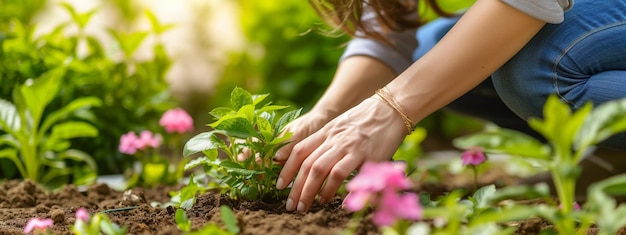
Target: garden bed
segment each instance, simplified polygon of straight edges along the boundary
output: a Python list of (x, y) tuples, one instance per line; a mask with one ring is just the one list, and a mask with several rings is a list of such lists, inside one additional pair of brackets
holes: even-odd
[[(157, 187), (149, 189), (135, 188), (125, 193), (113, 189), (106, 184), (98, 183), (82, 189), (69, 185), (54, 193), (48, 193), (30, 181), (11, 180), (0, 183), (0, 234), (23, 234), (23, 228), (29, 218), (37, 217), (54, 219), (55, 224), (51, 231), (55, 234), (71, 234), (71, 226), (75, 221), (75, 211), (81, 207), (87, 208), (90, 214), (107, 210), (123, 209), (106, 213), (113, 221), (122, 226), (127, 226), (129, 234), (184, 234), (177, 227), (174, 219), (175, 207), (155, 207), (150, 203), (159, 202), (164, 203), (169, 201), (169, 192), (180, 189), (182, 185)], [(347, 228), (352, 214), (342, 209), (342, 198), (338, 196), (326, 205), (314, 204), (310, 211), (305, 213), (289, 212), (284, 209), (284, 201), (270, 202), (266, 201), (238, 202), (217, 193), (207, 192), (199, 197), (192, 209), (187, 214), (192, 223), (193, 231), (209, 223), (223, 224), (220, 214), (220, 205), (226, 205), (234, 210), (242, 234), (335, 234)], [(449, 175), (443, 184), (418, 184), (415, 189), (435, 196), (468, 183), (467, 177)], [(536, 234), (550, 225), (543, 220), (530, 218), (512, 225), (519, 226), (515, 234)], [(481, 175), (481, 184), (493, 183), (506, 184), (513, 182), (514, 178), (509, 176), (498, 167)], [(361, 220), (356, 234), (380, 234), (376, 227), (367, 220)]]

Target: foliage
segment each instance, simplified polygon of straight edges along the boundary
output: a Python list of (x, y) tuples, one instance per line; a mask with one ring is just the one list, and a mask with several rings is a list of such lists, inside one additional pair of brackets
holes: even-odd
[[(148, 130), (143, 130), (138, 136), (132, 131), (125, 134), (120, 137), (119, 152), (135, 157), (140, 166), (140, 170), (129, 170), (129, 179), (126, 187), (142, 186), (149, 187), (160, 185), (171, 185), (179, 183), (183, 176), (185, 162), (180, 153), (182, 150), (181, 145), (183, 138), (189, 132), (193, 131), (193, 119), (181, 108), (167, 110), (159, 120), (159, 125), (164, 129), (166, 133), (161, 134), (157, 132), (152, 132)], [(161, 146), (163, 142), (165, 146)]]
[(79, 114), (87, 114), (87, 109), (101, 105), (100, 99), (93, 97), (86, 97), (75, 99), (64, 107), (45, 115), (44, 111), (56, 96), (62, 84), (62, 80), (66, 73), (65, 69), (59, 68), (46, 73), (37, 79), (15, 87), (13, 91), (14, 104), (0, 98), (0, 131), (6, 133), (0, 137), (0, 158), (6, 158), (12, 161), (21, 176), (43, 184), (49, 187), (54, 188), (70, 182), (80, 185), (95, 181), (97, 167), (91, 156), (81, 151), (71, 148), (71, 139), (81, 137), (94, 137), (98, 135), (98, 130), (90, 123), (83, 120), (71, 119)]
[(75, 235), (98, 235), (102, 234), (107, 235), (122, 235), (126, 234), (127, 227), (121, 227), (115, 223), (111, 221), (109, 217), (104, 213), (97, 213), (93, 216), (90, 216), (84, 208), (79, 208), (76, 212), (76, 220), (73, 226), (72, 225), (72, 230)]
[(274, 95), (277, 103), (285, 103), (298, 107), (310, 108), (315, 100), (319, 97), (330, 82), (337, 66), (337, 62), (342, 52), (341, 47), (349, 39), (345, 37), (330, 37), (323, 32), (328, 30), (307, 1), (289, 1), (285, 2), (267, 1), (238, 0), (240, 26), (247, 43), (241, 51), (231, 53), (223, 74), (215, 90), (213, 106), (222, 106), (228, 102), (228, 92), (232, 86), (239, 86), (254, 93), (268, 93)]
[[(94, 139), (79, 138), (72, 140), (80, 149), (89, 153), (96, 159), (102, 173), (119, 173), (124, 167), (119, 166), (129, 164), (116, 150), (118, 137), (129, 130), (136, 130), (156, 128), (159, 115), (173, 106), (165, 79), (165, 75), (171, 63), (164, 47), (157, 38), (172, 25), (162, 25), (155, 19), (151, 18), (152, 31), (140, 31), (108, 29), (109, 34), (115, 41), (112, 47), (85, 31), (94, 15), (99, 14), (96, 9), (85, 12), (78, 12), (70, 5), (65, 3), (60, 6), (71, 16), (71, 20), (57, 25), (50, 31), (38, 35), (34, 33), (37, 27), (36, 22), (32, 23), (27, 17), (13, 17), (3, 24), (0, 40), (0, 98), (11, 101), (10, 88), (24, 83), (30, 78), (37, 79), (47, 72), (60, 68), (66, 69), (59, 97), (49, 104), (49, 110), (57, 110), (82, 96), (94, 96), (102, 99), (102, 105), (93, 109), (92, 119), (100, 134)], [(134, 58), (136, 51), (149, 36), (157, 39), (152, 47), (153, 57), (140, 62)], [(77, 28), (75, 35), (65, 33)], [(14, 3), (13, 7), (20, 8), (20, 4)]]
[[(215, 129), (208, 132), (201, 133), (191, 138), (185, 145), (183, 155), (187, 157), (200, 152), (204, 155), (189, 162), (184, 169), (188, 170), (198, 166), (203, 166), (206, 174), (212, 177), (224, 186), (230, 196), (234, 198), (251, 200), (267, 196), (278, 197), (282, 194), (276, 190), (274, 185), (277, 179), (280, 168), (272, 159), (277, 150), (285, 145), (291, 134), (281, 132), (288, 123), (299, 116), (300, 109), (287, 112), (280, 116), (277, 112), (288, 107), (275, 105), (270, 102), (264, 102), (269, 94), (253, 95), (241, 88), (237, 87), (231, 93), (231, 107), (219, 107), (214, 109), (209, 113), (217, 120), (207, 125)], [(218, 158), (218, 149), (226, 155), (226, 159)], [(241, 155), (248, 155), (244, 160)]]
[[(551, 172), (559, 200), (562, 209), (556, 209), (556, 204), (549, 207), (542, 208), (538, 213), (553, 223), (559, 232), (565, 234), (574, 234), (576, 230), (576, 219), (582, 219), (584, 223), (588, 221), (584, 213), (573, 211), (574, 206), (575, 184), (580, 172), (578, 163), (593, 147), (611, 136), (626, 130), (626, 99), (610, 101), (593, 109), (590, 102), (573, 113), (568, 105), (561, 102), (556, 95), (551, 95), (544, 106), (543, 120), (535, 118), (529, 120), (529, 125), (547, 140), (545, 144), (525, 134), (509, 130), (496, 128), (480, 133), (457, 139), (455, 145), (462, 148), (481, 147), (487, 152), (504, 153), (516, 157), (531, 159)], [(599, 196), (591, 194), (591, 198)], [(592, 214), (592, 211), (584, 211)]]

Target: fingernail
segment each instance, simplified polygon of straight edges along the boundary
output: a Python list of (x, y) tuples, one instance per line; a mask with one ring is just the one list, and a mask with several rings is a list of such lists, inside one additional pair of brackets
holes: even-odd
[(284, 187), (284, 179), (283, 181), (282, 177), (279, 177), (276, 183), (276, 188), (279, 189), (283, 189)]
[(302, 212), (304, 212), (305, 208), (305, 207), (304, 203), (300, 201), (298, 204), (297, 209), (297, 211)]
[(318, 201), (320, 204), (324, 204), (329, 201), (325, 198), (321, 196), (318, 197)]
[(293, 200), (290, 198), (289, 197), (286, 203), (286, 209), (289, 211), (293, 211), (294, 209)]
[(283, 161), (283, 158), (281, 154), (278, 153), (277, 152), (273, 158), (274, 161)]

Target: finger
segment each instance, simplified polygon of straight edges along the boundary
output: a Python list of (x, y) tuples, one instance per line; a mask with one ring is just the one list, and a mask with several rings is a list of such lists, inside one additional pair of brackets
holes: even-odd
[[(288, 144), (280, 148), (276, 153), (273, 159), (274, 161), (279, 162), (285, 162), (290, 155), (295, 144), (299, 143), (302, 139), (301, 135), (302, 135), (300, 131), (296, 131), (298, 132), (293, 132), (294, 134), (293, 135), (290, 139)], [(287, 128), (285, 132), (283, 132), (283, 133), (291, 131)]]
[[(314, 162), (317, 157), (327, 149), (319, 148), (318, 146), (323, 140), (324, 135), (314, 135), (294, 147), (294, 150), (282, 169), (276, 184), (278, 189), (283, 189), (293, 178), (299, 172), (298, 176), (294, 181), (286, 205), (286, 209), (290, 211), (294, 210), (297, 208), (302, 187), (307, 178), (309, 166)], [(307, 160), (306, 164), (303, 163)]]
[(290, 155), (287, 159), (279, 175), (276, 185), (277, 189), (284, 189), (288, 184), (294, 177), (300, 168), (304, 160), (321, 144), (324, 139), (324, 135), (315, 135), (315, 134), (306, 139), (306, 142), (301, 142), (295, 145), (293, 150)]
[(245, 161), (249, 156), (250, 156), (251, 152), (249, 148), (243, 148), (239, 154), (237, 156), (237, 160), (241, 162)]
[(332, 168), (329, 173), (327, 177), (326, 182), (320, 192), (320, 203), (324, 203), (329, 202), (331, 198), (335, 196), (338, 190), (351, 173), (359, 167), (362, 163), (362, 158), (358, 158), (350, 155), (347, 156), (338, 161)]
[[(300, 192), (299, 202), (297, 209), (299, 211), (305, 211), (309, 209), (314, 200), (316, 195), (320, 190), (329, 173), (336, 163), (340, 161), (343, 157), (343, 153), (331, 149), (328, 151), (323, 152), (319, 158), (308, 158), (303, 164), (304, 172), (307, 176), (302, 189), (295, 192)], [(309, 159), (315, 159), (315, 161), (308, 163)], [(294, 187), (298, 187), (296, 185), (294, 182)]]

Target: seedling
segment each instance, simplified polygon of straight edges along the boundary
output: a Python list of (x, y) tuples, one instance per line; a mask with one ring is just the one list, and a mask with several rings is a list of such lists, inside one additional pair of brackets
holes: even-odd
[[(219, 107), (214, 109), (209, 113), (217, 120), (209, 124), (214, 130), (196, 135), (187, 142), (184, 148), (183, 155), (189, 157), (200, 152), (204, 155), (191, 161), (184, 168), (188, 170), (202, 165), (205, 173), (217, 181), (232, 198), (252, 200), (270, 196), (278, 199), (284, 192), (275, 189), (275, 184), (281, 167), (272, 160), (278, 149), (287, 144), (287, 140), (291, 137), (291, 133), (283, 133), (283, 128), (290, 122), (299, 116), (301, 109), (290, 111), (280, 115), (276, 112), (285, 109), (289, 106), (274, 105), (270, 102), (264, 102), (269, 94), (253, 95), (241, 88), (237, 87), (232, 91), (230, 99), (231, 107)], [(223, 153), (225, 157), (220, 157), (217, 153)]]

